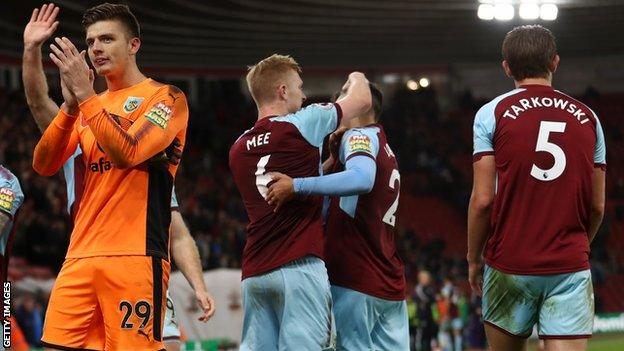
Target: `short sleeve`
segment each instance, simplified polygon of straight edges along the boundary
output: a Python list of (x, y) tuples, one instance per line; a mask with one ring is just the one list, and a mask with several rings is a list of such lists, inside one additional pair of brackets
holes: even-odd
[(493, 154), (494, 148), (493, 138), (494, 134), (496, 121), (494, 111), (496, 104), (488, 103), (478, 111), (475, 117), (473, 128), (473, 157), (477, 157), (481, 155), (489, 154)]
[(336, 129), (340, 122), (342, 113), (339, 104), (326, 103), (324, 104), (313, 104), (295, 113), (280, 117), (271, 118), (271, 121), (284, 122), (288, 122), (293, 124), (310, 144), (317, 147), (321, 146), (325, 137)]
[(340, 149), (340, 161), (344, 164), (351, 158), (355, 156), (360, 156), (360, 155), (369, 157), (375, 160), (379, 150), (378, 128), (359, 128), (348, 130), (342, 137)]
[(0, 179), (0, 211), (8, 214), (12, 218), (14, 217), (17, 211), (22, 204), (24, 199), (24, 194), (23, 194), (19, 183), (17, 179), (12, 174), (8, 173), (10, 176), (6, 176), (2, 175)]
[(596, 114), (593, 112), (596, 122), (596, 139), (594, 155), (594, 164), (598, 166), (606, 166), (606, 147), (604, 133), (600, 122)]

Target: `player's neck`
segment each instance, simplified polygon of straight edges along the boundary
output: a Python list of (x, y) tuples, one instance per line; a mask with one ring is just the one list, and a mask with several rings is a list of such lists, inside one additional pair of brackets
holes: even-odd
[(286, 106), (277, 104), (271, 104), (273, 105), (261, 106), (263, 107), (258, 107), (258, 120), (269, 117), (274, 116), (281, 116), (289, 114), (289, 112)]
[(139, 71), (138, 67), (134, 66), (127, 69), (119, 74), (113, 74), (105, 76), (106, 80), (108, 91), (114, 91), (124, 89), (135, 85), (141, 82), (147, 78)]
[(537, 85), (552, 86), (552, 80), (549, 76), (549, 78), (527, 78), (519, 81), (515, 81), (515, 85), (517, 89), (521, 86), (526, 85)]
[(367, 116), (363, 116), (355, 118), (351, 120), (348, 127), (351, 128), (359, 128), (368, 126), (376, 123), (374, 117), (370, 115), (365, 115)]

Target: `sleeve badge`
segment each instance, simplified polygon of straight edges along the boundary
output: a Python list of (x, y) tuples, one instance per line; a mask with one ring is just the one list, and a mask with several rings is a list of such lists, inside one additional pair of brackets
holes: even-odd
[(172, 115), (172, 107), (168, 106), (163, 100), (153, 106), (149, 111), (143, 115), (152, 123), (163, 129), (165, 129)]
[(15, 195), (12, 189), (8, 188), (0, 188), (0, 210), (11, 213), (11, 212), (13, 208), (13, 203), (15, 199)]
[(349, 153), (364, 152), (372, 154), (372, 145), (371, 141), (369, 137), (365, 135), (351, 135), (348, 141)]
[(144, 98), (142, 97), (137, 97), (129, 96), (125, 102), (123, 106), (123, 108), (124, 112), (129, 113), (130, 113), (136, 110), (140, 105), (143, 102)]

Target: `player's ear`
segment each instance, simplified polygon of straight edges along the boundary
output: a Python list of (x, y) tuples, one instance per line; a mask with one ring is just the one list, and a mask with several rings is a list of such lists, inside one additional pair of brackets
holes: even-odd
[(132, 55), (136, 55), (141, 45), (141, 42), (139, 38), (138, 37), (134, 37), (130, 39), (128, 45), (129, 53)]
[(553, 73), (556, 71), (560, 62), (560, 57), (557, 53), (553, 58), (549, 67), (550, 72)]
[(278, 99), (281, 100), (287, 100), (286, 96), (287, 94), (287, 88), (285, 84), (279, 84), (277, 88)]
[(509, 67), (509, 65), (507, 61), (505, 60), (503, 60), (501, 64), (502, 67), (505, 73), (509, 78), (513, 78), (513, 76)]

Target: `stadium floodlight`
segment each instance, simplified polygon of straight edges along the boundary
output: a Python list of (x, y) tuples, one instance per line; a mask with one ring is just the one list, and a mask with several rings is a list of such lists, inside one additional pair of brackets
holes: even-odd
[(548, 21), (552, 21), (556, 19), (558, 14), (558, 8), (556, 4), (549, 3), (547, 4), (542, 4), (540, 7), (540, 19)]
[(519, 9), (519, 17), (525, 20), (534, 20), (539, 18), (540, 16), (540, 7), (535, 3), (521, 3)]
[(414, 91), (418, 89), (419, 87), (418, 83), (415, 81), (411, 79), (406, 82), (407, 89)]
[(419, 80), (420, 87), (427, 88), (430, 84), (430, 82), (428, 78), (424, 77)]
[(498, 20), (504, 21), (513, 19), (515, 15), (515, 10), (514, 8), (511, 4), (499, 3), (495, 5), (494, 10), (494, 18)]
[(482, 19), (483, 20), (490, 20), (494, 19), (495, 11), (494, 6), (490, 4), (480, 4), (478, 8), (478, 18)]

